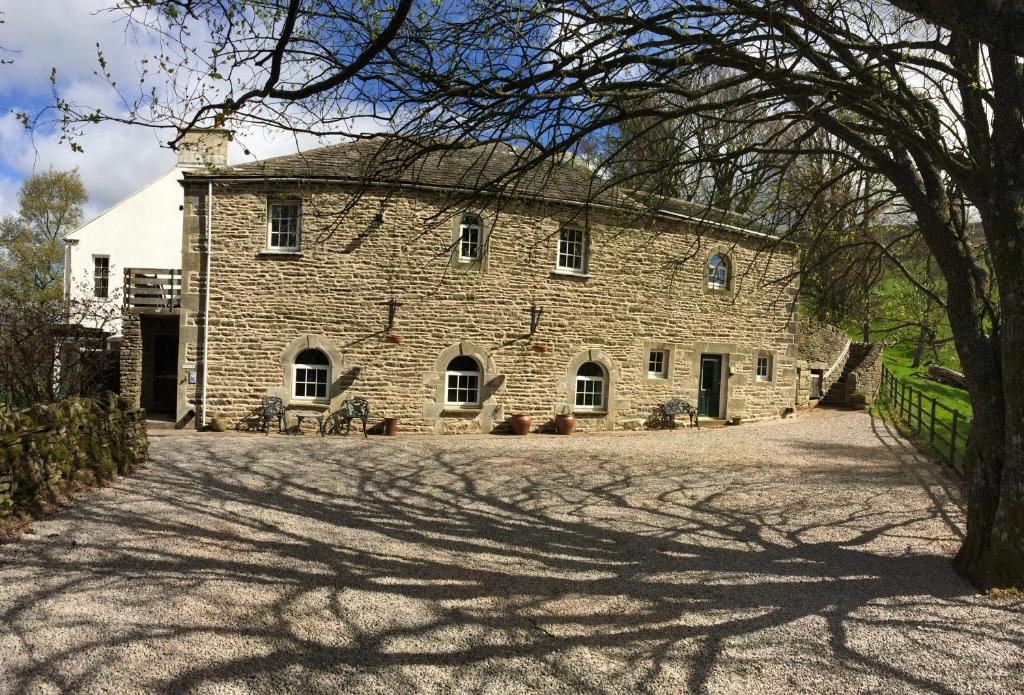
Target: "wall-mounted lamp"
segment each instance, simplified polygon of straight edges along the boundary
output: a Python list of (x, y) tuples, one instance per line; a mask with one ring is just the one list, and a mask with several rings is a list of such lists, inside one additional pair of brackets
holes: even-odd
[(542, 307), (537, 307), (534, 303), (530, 308), (530, 330), (529, 335), (532, 336), (536, 333), (540, 319), (544, 311)]
[(393, 329), (396, 316), (397, 310), (401, 305), (393, 296), (383, 303), (387, 308), (387, 323), (385, 332), (389, 332)]

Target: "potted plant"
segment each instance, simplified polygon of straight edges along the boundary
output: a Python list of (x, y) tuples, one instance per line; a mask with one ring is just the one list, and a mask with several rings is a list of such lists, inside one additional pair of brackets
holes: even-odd
[(387, 436), (396, 436), (398, 419), (397, 417), (388, 417), (384, 419), (384, 434)]
[(570, 435), (574, 432), (575, 426), (575, 417), (569, 405), (563, 404), (555, 416), (555, 428), (557, 433), (561, 435)]
[(532, 422), (532, 416), (528, 413), (516, 413), (510, 416), (510, 422), (513, 433), (517, 435), (525, 435), (529, 433)]
[(225, 418), (216, 415), (212, 420), (210, 425), (210, 429), (215, 432), (226, 432), (230, 426), (230, 422)]

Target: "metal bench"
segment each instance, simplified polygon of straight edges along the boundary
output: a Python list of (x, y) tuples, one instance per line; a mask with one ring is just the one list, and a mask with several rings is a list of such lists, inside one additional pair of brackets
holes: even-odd
[(675, 429), (675, 417), (678, 415), (684, 415), (688, 416), (691, 427), (696, 426), (699, 430), (699, 421), (696, 409), (694, 408), (685, 400), (677, 398), (672, 398), (664, 404), (663, 409), (669, 420), (670, 429)]
[(324, 431), (330, 433), (339, 433), (341, 429), (341, 422), (345, 423), (345, 435), (348, 436), (350, 432), (351, 420), (356, 419), (361, 420), (364, 439), (367, 435), (367, 422), (370, 410), (368, 400), (361, 398), (351, 398), (342, 402), (338, 410), (329, 416), (324, 424)]

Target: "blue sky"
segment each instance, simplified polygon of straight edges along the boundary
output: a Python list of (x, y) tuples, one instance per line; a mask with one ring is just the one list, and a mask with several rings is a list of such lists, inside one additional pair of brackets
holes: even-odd
[[(137, 82), (139, 60), (154, 53), (148, 37), (131, 34), (121, 16), (107, 10), (116, 0), (0, 0), (4, 23), (0, 25), (0, 45), (9, 51), (2, 56), (15, 62), (0, 68), (0, 216), (17, 212), (17, 192), (24, 178), (39, 170), (79, 168), (89, 196), (86, 215), (87, 220), (168, 170), (175, 162), (175, 154), (161, 145), (161, 139), (168, 137), (148, 128), (107, 123), (91, 127), (80, 140), (86, 152), (75, 153), (52, 132), (29, 133), (15, 119), (11, 111), (37, 112), (51, 102), (50, 72), (55, 66), (61, 94), (76, 102), (101, 107), (108, 113), (118, 110), (114, 92), (92, 73), (97, 67), (96, 42), (100, 43), (112, 72), (121, 85)], [(264, 131), (239, 134), (239, 138), (256, 158), (288, 153), (320, 144), (309, 137), (298, 142), (289, 134)], [(231, 155), (233, 163), (245, 160), (241, 146), (234, 147)]]
[(134, 64), (149, 51), (126, 37), (123, 23), (117, 23), (113, 14), (103, 11), (106, 0), (0, 0), (4, 23), (0, 28), (0, 45), (9, 51), (5, 56), (14, 63), (0, 67), (0, 153), (0, 215), (16, 212), (16, 196), (22, 180), (37, 170), (79, 168), (91, 197), (86, 214), (93, 215), (171, 167), (175, 158), (169, 150), (161, 148), (155, 132), (113, 124), (97, 126), (82, 138), (86, 153), (74, 153), (51, 132), (28, 133), (11, 113), (12, 109), (36, 113), (53, 100), (49, 79), (51, 68), (56, 67), (59, 85), (70, 97), (110, 108), (114, 95), (92, 73), (96, 66), (96, 41), (100, 42), (116, 70), (126, 77), (134, 73)]

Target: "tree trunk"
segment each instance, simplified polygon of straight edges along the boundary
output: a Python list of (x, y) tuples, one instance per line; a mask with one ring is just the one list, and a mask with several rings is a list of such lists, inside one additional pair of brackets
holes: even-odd
[[(912, 364), (912, 368), (918, 368), (922, 362), (927, 344), (934, 340), (934, 331), (927, 325), (930, 320), (932, 308), (932, 302), (930, 297), (926, 295), (924, 309), (918, 337)], [(932, 269), (932, 258), (930, 254), (926, 261), (926, 272), (928, 279), (931, 279)]]
[(999, 372), (991, 360), (978, 359), (964, 362), (973, 411), (972, 426), (968, 443), (965, 464), (968, 504), (966, 537), (954, 561), (958, 570), (980, 589), (1017, 584), (1008, 568), (1003, 568), (993, 543), (993, 536), (1001, 489), (1000, 480), (1004, 466), (1005, 410)]
[(922, 325), (920, 328), (912, 363), (912, 368), (918, 368), (921, 364), (923, 360), (924, 352), (929, 341), (931, 332), (926, 326)]
[[(991, 358), (978, 360), (974, 354), (960, 354), (968, 380), (974, 412), (969, 455), (967, 537), (956, 559), (957, 566), (978, 588), (1007, 587), (1024, 588), (1024, 357), (1020, 353), (1024, 340), (1024, 250), (1020, 241), (1024, 235), (1024, 76), (1016, 57), (991, 48), (994, 98), (992, 130), (993, 183), (990, 187), (991, 212), (985, 229), (991, 249), (999, 288), (1000, 310), (998, 334), (991, 338)], [(990, 361), (998, 370), (985, 365)]]

